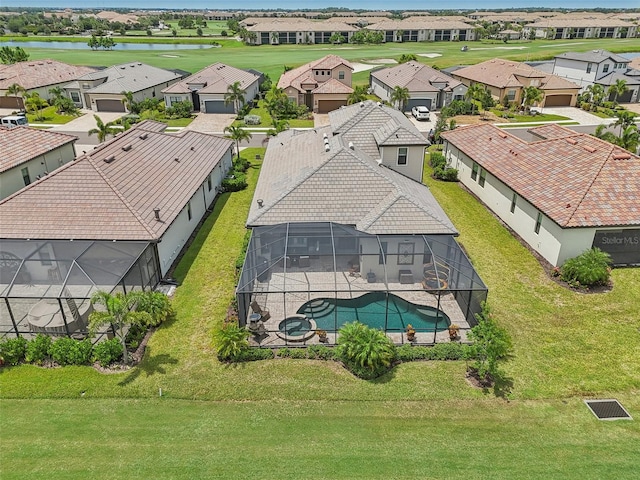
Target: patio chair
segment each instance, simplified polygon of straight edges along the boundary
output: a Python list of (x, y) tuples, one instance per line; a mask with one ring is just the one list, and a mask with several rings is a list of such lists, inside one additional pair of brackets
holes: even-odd
[(258, 304), (256, 300), (252, 301), (250, 305), (253, 312), (260, 315), (260, 320), (264, 322), (270, 319), (270, 314), (269, 310), (265, 308), (261, 308), (259, 304)]

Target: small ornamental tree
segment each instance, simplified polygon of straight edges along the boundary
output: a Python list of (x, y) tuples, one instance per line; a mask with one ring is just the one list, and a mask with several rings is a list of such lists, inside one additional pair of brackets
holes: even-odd
[(511, 338), (506, 330), (498, 325), (494, 319), (487, 303), (483, 301), (481, 314), (476, 314), (478, 324), (471, 329), (468, 336), (473, 343), (472, 349), (476, 359), (473, 365), (480, 379), (492, 381), (499, 375), (499, 368), (498, 361), (507, 357), (512, 348)]
[(369, 327), (357, 321), (344, 324), (339, 331), (337, 351), (338, 356), (353, 373), (361, 378), (370, 379), (378, 377), (383, 374), (389, 369), (396, 357), (396, 347), (383, 331)]

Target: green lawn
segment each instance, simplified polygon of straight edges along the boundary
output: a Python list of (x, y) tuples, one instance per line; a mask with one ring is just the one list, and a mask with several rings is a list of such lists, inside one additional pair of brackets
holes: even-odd
[(27, 118), (29, 123), (42, 124), (65, 124), (78, 117), (74, 116), (61, 114), (58, 114), (55, 106), (51, 106), (42, 110), (39, 117), (35, 114), (31, 113), (27, 113)]
[(182, 118), (172, 119), (160, 120), (165, 123), (170, 127), (185, 127), (187, 126), (193, 121), (195, 117), (192, 117), (188, 118)]
[[(527, 115), (513, 114), (513, 117), (508, 118), (504, 118), (505, 122), (522, 123), (541, 122), (562, 121), (566, 120), (570, 120), (570, 118), (565, 116), (543, 113), (539, 113), (535, 115)], [(501, 110), (495, 109), (491, 109), (492, 113), (501, 118), (505, 112)]]
[[(247, 126), (249, 129), (253, 127), (265, 128), (269, 128), (273, 126), (271, 117), (264, 106), (264, 101), (260, 100), (255, 108), (251, 109), (250, 114), (259, 116), (261, 120), (260, 125), (255, 125)], [(289, 127), (294, 128), (313, 128), (314, 124), (314, 120), (296, 119), (288, 119)], [(244, 121), (242, 120), (235, 120), (232, 125), (237, 126), (245, 126)]]
[[(518, 128), (531, 127), (538, 126), (546, 124), (545, 122), (539, 123), (541, 122), (535, 122), (531, 123), (523, 123), (503, 124), (499, 125), (499, 128)], [(576, 121), (570, 121), (564, 122), (558, 124), (565, 126), (575, 125), (579, 125), (580, 123)]]

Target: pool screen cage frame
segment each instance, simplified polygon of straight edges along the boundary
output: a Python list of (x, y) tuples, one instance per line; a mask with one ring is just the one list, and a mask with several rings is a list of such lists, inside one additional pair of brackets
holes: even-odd
[[(281, 331), (280, 324), (286, 319), (301, 318), (304, 311), (301, 306), (318, 299), (339, 300), (360, 297), (370, 292), (383, 292), (401, 297), (418, 307), (429, 306), (449, 317), (451, 322), (467, 330), (476, 324), (476, 315), (480, 312), (489, 291), (453, 235), (377, 235), (360, 232), (352, 226), (329, 222), (309, 223), (287, 223), (253, 228), (236, 291), (239, 324), (250, 328), (253, 343), (262, 346), (303, 346), (319, 342), (319, 337), (313, 334), (294, 339)], [(431, 330), (418, 328), (418, 344), (432, 344), (449, 339), (447, 332), (448, 323), (444, 315)], [(311, 328), (326, 330), (329, 344), (336, 343), (338, 331), (343, 322), (335, 313), (333, 324), (327, 326), (326, 317), (322, 326), (313, 324)], [(407, 341), (406, 326), (393, 328), (385, 320), (383, 329), (396, 344)]]
[[(85, 339), (89, 334), (88, 317), (94, 307), (90, 303), (91, 296), (98, 291), (105, 291), (111, 294), (151, 290), (158, 285), (161, 271), (156, 248), (153, 243), (141, 241), (45, 240), (25, 240), (1, 239), (0, 247), (0, 338), (23, 336), (28, 339), (40, 333), (55, 337), (66, 336)], [(94, 342), (105, 336), (110, 336), (114, 333), (113, 326), (103, 326), (91, 337)]]

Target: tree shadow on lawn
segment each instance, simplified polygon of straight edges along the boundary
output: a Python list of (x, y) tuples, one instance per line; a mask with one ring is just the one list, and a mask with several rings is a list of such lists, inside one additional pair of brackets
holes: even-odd
[(146, 355), (140, 363), (134, 368), (133, 368), (124, 380), (120, 381), (119, 386), (125, 386), (133, 382), (143, 373), (148, 377), (157, 374), (166, 374), (166, 365), (175, 365), (179, 364), (177, 359), (168, 354), (151, 355), (151, 348), (147, 347)]

